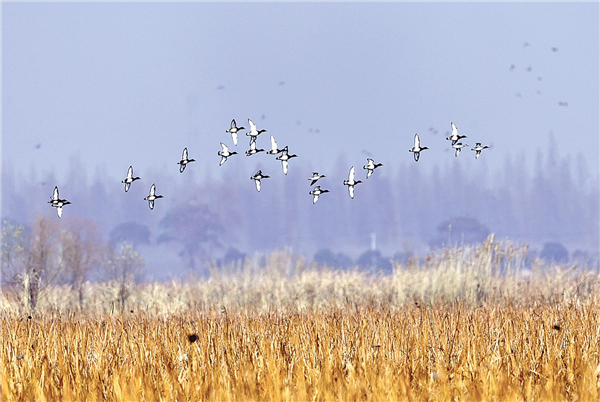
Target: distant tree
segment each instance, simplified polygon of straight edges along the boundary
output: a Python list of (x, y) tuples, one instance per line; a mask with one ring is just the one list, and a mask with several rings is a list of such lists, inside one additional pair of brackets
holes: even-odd
[(105, 254), (103, 260), (103, 267), (109, 279), (117, 288), (117, 298), (121, 311), (125, 310), (125, 305), (131, 293), (131, 287), (136, 277), (144, 266), (144, 260), (135, 249), (133, 245), (124, 242), (115, 247), (109, 244), (105, 250)]
[(359, 256), (356, 263), (359, 267), (370, 270), (377, 269), (383, 270), (387, 272), (391, 271), (391, 263), (390, 259), (382, 256), (379, 250), (368, 250)]
[(219, 239), (223, 232), (224, 228), (220, 223), (218, 216), (209, 209), (208, 205), (191, 202), (190, 203), (182, 204), (170, 210), (162, 220), (160, 224), (164, 231), (162, 235), (157, 239), (158, 243), (167, 242), (174, 242), (179, 243), (182, 247), (180, 255), (188, 260), (189, 266), (194, 270), (197, 265), (197, 260), (202, 259), (208, 260), (212, 248), (221, 246)]
[(490, 232), (488, 228), (476, 219), (467, 217), (455, 217), (440, 223), (437, 228), (437, 236), (432, 239), (429, 243), (430, 247), (458, 246), (464, 244), (477, 244), (481, 243), (489, 236)]
[(83, 309), (84, 297), (84, 284), (91, 270), (99, 262), (98, 252), (100, 241), (99, 235), (96, 230), (94, 224), (88, 220), (77, 220), (71, 225), (71, 229), (63, 232), (62, 239), (62, 259), (66, 272), (70, 276), (70, 280), (73, 290), (77, 292), (80, 309)]
[(150, 244), (150, 231), (146, 225), (133, 222), (126, 222), (115, 227), (110, 233), (110, 241), (114, 246), (122, 242), (126, 242), (135, 246), (143, 244)]
[(352, 267), (353, 263), (351, 258), (341, 253), (335, 254), (329, 248), (324, 248), (317, 251), (313, 257), (313, 261), (318, 264), (329, 268), (348, 269)]
[(541, 258), (547, 261), (551, 261), (555, 262), (564, 263), (568, 262), (568, 251), (561, 243), (555, 242), (548, 242), (543, 245), (542, 250), (540, 254)]
[(246, 254), (233, 247), (228, 248), (223, 257), (217, 264), (222, 267), (227, 265), (240, 263), (244, 261), (246, 257)]

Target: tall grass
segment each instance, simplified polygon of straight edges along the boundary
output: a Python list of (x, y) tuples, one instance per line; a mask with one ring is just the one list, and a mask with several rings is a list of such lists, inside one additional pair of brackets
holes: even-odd
[(518, 400), (600, 400), (600, 276), (576, 267), (545, 266), (538, 262), (529, 269), (524, 269), (524, 249), (489, 241), (478, 247), (447, 251), (395, 267), (391, 274), (338, 271), (312, 265), (300, 257), (282, 252), (270, 254), (264, 263), (250, 260), (239, 266), (213, 272), (209, 279), (135, 285), (126, 309), (117, 309), (117, 295), (112, 284), (87, 284), (85, 309), (80, 310), (78, 296), (61, 287), (52, 290), (33, 314), (18, 301), (3, 294), (0, 334), (0, 356), (2, 400), (119, 400), (293, 400), (297, 401), (356, 400)]

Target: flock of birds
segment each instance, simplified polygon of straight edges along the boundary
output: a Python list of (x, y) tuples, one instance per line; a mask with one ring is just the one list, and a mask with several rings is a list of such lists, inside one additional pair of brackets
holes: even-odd
[[(270, 155), (277, 155), (275, 159), (281, 161), (283, 173), (288, 175), (289, 160), (298, 156), (295, 154), (290, 154), (287, 145), (280, 150), (274, 137), (270, 135), (271, 149), (267, 151), (257, 147), (257, 140), (260, 134), (267, 131), (264, 129), (258, 130), (254, 123), (248, 118), (250, 131), (245, 133), (249, 138), (250, 149), (245, 152), (245, 156), (250, 156), (263, 152)], [(455, 151), (455, 156), (458, 157), (462, 149), (470, 145), (459, 142), (466, 137), (465, 135), (459, 135), (457, 126), (451, 121), (451, 135), (445, 139), (451, 141), (451, 146)], [(309, 194), (313, 196), (313, 204), (317, 202), (322, 194), (330, 191), (326, 189), (322, 189), (320, 185), (314, 186), (318, 181), (326, 176), (314, 171), (308, 179), (312, 188)], [(63, 208), (72, 202), (60, 198), (58, 186), (56, 186), (51, 199), (47, 202), (57, 210), (58, 217), (62, 218)], [(348, 187), (349, 196), (353, 200), (355, 191), (354, 187), (363, 182), (356, 179), (355, 168), (351, 166), (348, 179), (343, 181), (344, 185)], [(430, 148), (421, 145), (418, 133), (414, 137), (414, 146), (408, 150), (413, 154), (414, 160), (418, 163), (421, 152)], [(217, 153), (221, 158), (219, 163), (220, 167), (232, 156), (238, 153), (230, 150), (226, 143), (220, 142), (222, 150)], [(238, 143), (238, 133), (246, 127), (238, 127), (234, 118), (225, 133), (230, 133), (235, 147)], [(376, 169), (384, 165), (376, 162), (371, 158), (367, 158), (367, 164), (362, 167), (366, 172), (366, 179), (370, 178)], [(127, 193), (133, 183), (141, 177), (134, 177), (133, 169), (131, 165), (128, 169), (126, 178), (121, 181), (124, 185), (124, 189)], [(153, 211), (155, 200), (164, 197), (156, 194), (156, 184), (151, 185), (148, 196), (143, 199), (148, 202), (149, 208)], [(180, 173), (184, 172), (188, 164), (196, 160), (189, 158), (187, 146), (183, 151), (182, 157), (178, 163)], [(259, 169), (250, 179), (254, 181), (256, 189), (259, 193), (261, 189), (261, 180), (270, 178)], [(471, 150), (475, 152), (475, 159), (479, 158), (482, 151), (490, 147), (478, 142)]]

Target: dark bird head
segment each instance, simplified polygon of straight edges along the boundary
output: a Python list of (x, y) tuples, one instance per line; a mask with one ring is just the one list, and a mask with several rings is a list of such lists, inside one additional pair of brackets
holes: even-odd
[(198, 336), (197, 334), (190, 334), (189, 333), (188, 338), (189, 343), (193, 343), (197, 341), (199, 337)]
[(321, 193), (325, 193), (330, 191), (328, 190), (324, 189), (326, 190), (321, 190)]
[(361, 180), (357, 180), (356, 182), (355, 180), (355, 184), (358, 184), (363, 182)]
[(132, 178), (132, 181), (138, 180), (142, 179), (139, 177), (136, 177)]
[(421, 151), (423, 150), (430, 149), (428, 147), (421, 147)]
[(556, 324), (552, 327), (554, 330), (560, 331), (561, 329), (560, 325)]
[(238, 153), (235, 151), (231, 152), (230, 151), (230, 155), (233, 155)]
[(374, 165), (375, 167), (376, 168), (384, 165), (381, 163), (379, 163)]
[(295, 154), (291, 154), (293, 155), (288, 155), (289, 160), (290, 159), (298, 156)]

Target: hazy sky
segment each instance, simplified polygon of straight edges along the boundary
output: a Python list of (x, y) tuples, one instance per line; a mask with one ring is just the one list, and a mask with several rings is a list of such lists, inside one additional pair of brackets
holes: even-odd
[[(267, 149), (269, 133), (320, 172), (332, 168), (342, 153), (348, 164), (363, 165), (366, 149), (387, 166), (413, 157), (409, 152), (415, 131), (432, 150), (424, 152), (419, 163), (432, 166), (438, 158), (454, 158), (444, 137), (452, 120), (473, 146), (476, 141), (495, 145), (480, 161), (499, 168), (507, 155), (526, 150), (547, 149), (548, 132), (553, 131), (561, 154), (584, 154), (595, 176), (599, 168), (599, 3), (329, 3), (2, 3), (2, 164), (16, 163), (27, 168), (33, 164), (38, 173), (55, 170), (59, 181), (64, 180), (71, 156), (78, 154), (91, 174), (98, 165), (120, 181), (131, 163), (141, 177), (152, 166), (173, 170), (173, 175), (179, 174), (176, 164), (185, 145), (198, 162), (193, 168), (212, 175), (234, 163), (248, 164), (249, 175), (254, 165), (268, 156), (238, 157), (219, 168), (219, 140), (231, 144), (231, 137), (225, 132), (232, 117), (246, 127), (248, 116), (268, 132), (259, 137), (259, 146)], [(455, 162), (476, 166), (471, 150)], [(243, 135), (236, 150), (242, 153), (248, 148)]]

